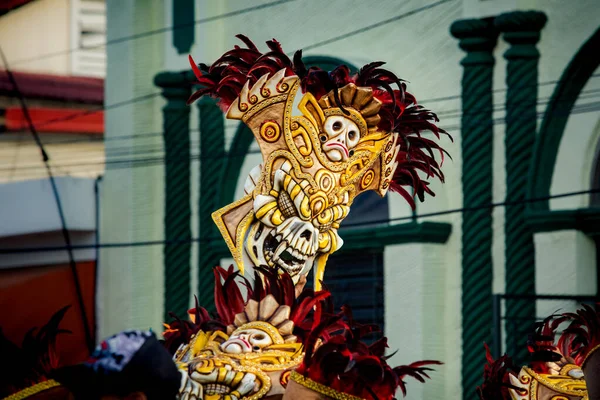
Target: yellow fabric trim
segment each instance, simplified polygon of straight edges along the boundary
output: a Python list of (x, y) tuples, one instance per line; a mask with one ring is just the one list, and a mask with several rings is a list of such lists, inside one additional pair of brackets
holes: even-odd
[(36, 394), (49, 389), (60, 386), (60, 384), (53, 380), (48, 380), (24, 389), (16, 393), (4, 398), (3, 400), (20, 400), (25, 399)]
[(329, 387), (319, 383), (307, 378), (295, 371), (291, 371), (290, 379), (299, 384), (311, 390), (337, 400), (363, 400), (362, 398), (345, 393), (339, 392)]

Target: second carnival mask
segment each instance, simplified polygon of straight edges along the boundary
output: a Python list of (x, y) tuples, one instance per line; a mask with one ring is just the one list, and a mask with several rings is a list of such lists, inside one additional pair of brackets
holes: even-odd
[(401, 185), (412, 186), (419, 197), (430, 191), (416, 172), (420, 170), (431, 176), (443, 177), (431, 149), (444, 151), (431, 140), (420, 137), (420, 129), (442, 132), (433, 123), (435, 115), (417, 105), (413, 97), (404, 91), (404, 84), (390, 72), (377, 68), (384, 63), (371, 63), (354, 76), (350, 76), (348, 68), (343, 65), (331, 73), (316, 69), (306, 69), (298, 52), (293, 62), (285, 55), (276, 41), (267, 42), (272, 52), (261, 54), (247, 38), (239, 36), (246, 44), (248, 49), (234, 48), (209, 67), (189, 60), (202, 88), (189, 101), (207, 94), (217, 97), (228, 118), (242, 121), (252, 130), (263, 157), (263, 163), (253, 169), (245, 184), (243, 197), (213, 213), (213, 218), (227, 244), (238, 267), (246, 276), (251, 277), (253, 268), (262, 265), (282, 268), (296, 281), (315, 266), (315, 287), (320, 287), (328, 257), (342, 246), (343, 241), (338, 232), (341, 223), (348, 214), (355, 197), (364, 191), (374, 190), (383, 197), (390, 188), (399, 191), (412, 201), (412, 196)]

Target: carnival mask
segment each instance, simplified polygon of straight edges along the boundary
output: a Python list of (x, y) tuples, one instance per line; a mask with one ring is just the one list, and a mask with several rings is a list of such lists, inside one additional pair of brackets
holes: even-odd
[[(252, 269), (260, 265), (278, 267), (290, 274), (295, 282), (315, 266), (315, 287), (320, 288), (327, 258), (344, 244), (338, 230), (357, 195), (372, 190), (384, 197), (389, 188), (401, 193), (412, 205), (415, 195), (423, 201), (424, 193), (434, 194), (417, 172), (444, 179), (432, 151), (444, 152), (437, 143), (420, 135), (421, 131), (428, 130), (438, 136), (445, 132), (435, 126), (436, 116), (418, 104), (413, 96), (406, 92), (404, 83), (392, 73), (380, 68), (381, 62), (368, 64), (352, 77), (347, 66), (341, 66), (329, 73), (318, 68), (306, 68), (301, 59), (301, 51), (297, 52), (292, 63), (276, 41), (268, 41), (271, 52), (262, 55), (251, 41), (242, 35), (238, 35), (248, 48), (235, 47), (210, 66), (189, 61), (202, 87), (190, 97), (188, 103), (204, 95), (216, 96), (228, 119), (241, 120), (253, 133), (262, 154), (262, 163), (252, 170), (245, 184), (243, 197), (213, 213), (213, 218), (227, 244), (238, 267), (248, 279), (253, 277)], [(411, 186), (414, 190), (410, 194), (403, 186)]]
[[(253, 170), (245, 185), (246, 194), (241, 200), (214, 213), (214, 218), (229, 245), (240, 269), (261, 265), (279, 266), (295, 279), (308, 272), (315, 263), (318, 267), (315, 280), (322, 281), (325, 262), (329, 256), (344, 244), (338, 233), (339, 225), (348, 214), (353, 200), (359, 194), (368, 190), (376, 190), (383, 196), (387, 190), (396, 165), (394, 161), (399, 148), (394, 145), (397, 135), (378, 131), (376, 125), (381, 104), (374, 96), (371, 88), (358, 88), (352, 83), (340, 89), (338, 94), (330, 93), (318, 101), (308, 92), (296, 100), (301, 81), (295, 76), (285, 76), (285, 71), (281, 70), (268, 79), (261, 79), (251, 88), (246, 84), (237, 101), (232, 104), (227, 113), (227, 117), (244, 121), (253, 131), (263, 154), (263, 164)], [(335, 96), (340, 96), (344, 110), (334, 104)]]
[(295, 324), (290, 320), (290, 306), (280, 306), (272, 295), (268, 295), (259, 303), (250, 299), (242, 313), (236, 315), (234, 324), (228, 327), (229, 336), (223, 332), (199, 332), (190, 343), (179, 350), (175, 357), (182, 374), (182, 386), (180, 390), (180, 398), (185, 399), (191, 396), (206, 400), (245, 400), (258, 399), (268, 395), (282, 394), (284, 390), (282, 383), (286, 383), (286, 372), (299, 364), (303, 355), (301, 345), (292, 333)]

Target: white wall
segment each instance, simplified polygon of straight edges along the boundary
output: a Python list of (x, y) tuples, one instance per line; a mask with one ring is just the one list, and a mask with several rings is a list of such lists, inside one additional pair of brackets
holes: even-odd
[[(0, 248), (9, 249), (52, 247), (64, 247), (65, 243), (62, 233), (62, 225), (53, 191), (48, 179), (0, 184), (0, 196), (2, 207), (0, 207)], [(57, 177), (56, 182), (64, 213), (66, 224), (71, 236), (72, 244), (76, 246), (89, 246), (94, 244), (96, 224), (95, 217), (95, 201), (94, 180), (63, 177)], [(0, 254), (0, 268), (11, 268), (23, 266), (46, 265), (68, 262), (68, 253), (64, 250), (59, 251), (12, 253)], [(88, 248), (74, 251), (75, 260), (86, 260), (95, 259), (95, 248)]]
[[(70, 46), (69, 36), (70, 24), (70, 0), (36, 0), (8, 13), (0, 18), (0, 46), (8, 59), (9, 65), (13, 70), (62, 75), (70, 75), (70, 57), (68, 53)], [(47, 56), (49, 52), (56, 53), (65, 52), (65, 54)]]
[[(55, 176), (67, 176), (85, 178), (94, 178), (102, 174), (105, 168), (104, 142), (99, 138), (91, 139), (89, 135), (69, 134), (57, 134), (51, 133), (42, 135), (42, 140), (46, 151), (50, 156), (49, 163)], [(41, 156), (40, 151), (31, 134), (27, 133), (5, 133), (0, 136), (0, 183), (42, 179), (47, 178), (47, 171)]]
[[(591, 184), (597, 147), (600, 139), (600, 111), (597, 106), (599, 97), (600, 83), (600, 68), (598, 68), (585, 86), (574, 107), (574, 111), (569, 118), (560, 145), (552, 179), (550, 195), (555, 195), (588, 190), (592, 188)], [(551, 209), (562, 209), (583, 208), (589, 206), (590, 194), (570, 197), (551, 199), (550, 204)]]
[(460, 385), (455, 384), (460, 381), (460, 368), (461, 360), (460, 347), (455, 344), (460, 342), (460, 304), (455, 304), (457, 299), (449, 299), (448, 294), (460, 293), (460, 287), (456, 287), (456, 279), (452, 279), (446, 260), (446, 246), (437, 244), (406, 244), (386, 247), (384, 263), (385, 313), (385, 334), (389, 339), (390, 352), (399, 351), (389, 362), (393, 365), (401, 365), (424, 359), (444, 360), (445, 365), (434, 367), (436, 371), (431, 374), (432, 378), (425, 386), (409, 380), (407, 399), (438, 398), (442, 393), (448, 398), (460, 398)]
[[(163, 240), (164, 178), (163, 164), (136, 163), (130, 160), (161, 157), (162, 153), (162, 117), (161, 106), (165, 103), (160, 95), (133, 102), (129, 100), (160, 91), (153, 84), (154, 75), (163, 70), (165, 61), (162, 35), (150, 35), (134, 40), (127, 40), (107, 47), (108, 72), (105, 84), (105, 103), (110, 105), (123, 102), (127, 105), (108, 109), (105, 113), (106, 161), (125, 158), (131, 161), (107, 169), (103, 182), (101, 207), (102, 221), (100, 237), (102, 242), (122, 243), (159, 240)], [(100, 254), (98, 312), (99, 336), (104, 337), (124, 329), (153, 327), (157, 332), (162, 329), (164, 295), (163, 256), (162, 245), (103, 249)], [(108, 20), (107, 39), (111, 40), (162, 28), (171, 21), (164, 21), (161, 1), (123, 1), (113, 0), (107, 2), (107, 14)]]
[[(536, 252), (536, 290), (537, 294), (562, 295), (595, 295), (597, 290), (596, 285), (596, 249), (593, 241), (580, 231), (558, 231), (557, 232), (539, 233), (534, 236)], [(537, 316), (542, 317), (547, 316), (559, 309), (572, 312), (576, 305), (574, 302), (556, 301), (537, 301)]]

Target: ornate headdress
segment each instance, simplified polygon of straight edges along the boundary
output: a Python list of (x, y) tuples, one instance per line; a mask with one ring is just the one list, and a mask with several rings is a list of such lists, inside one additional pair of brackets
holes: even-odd
[[(189, 343), (182, 344), (174, 354), (183, 376), (181, 396), (192, 395), (206, 399), (220, 399), (235, 398), (250, 400), (281, 394), (288, 400), (306, 399), (317, 393), (338, 399), (391, 399), (398, 388), (405, 392), (404, 377), (410, 376), (422, 382), (428, 377), (429, 364), (441, 364), (436, 361), (422, 361), (394, 368), (388, 365), (384, 354), (387, 347), (387, 339), (383, 338), (370, 345), (362, 341), (365, 336), (379, 330), (377, 326), (360, 324), (355, 321), (349, 307), (344, 306), (341, 313), (334, 314), (334, 307), (327, 291), (315, 292), (309, 288), (298, 289), (287, 272), (280, 273), (268, 267), (260, 267), (255, 270), (256, 276), (253, 283), (239, 276), (239, 272), (216, 267), (215, 272), (215, 301), (218, 315), (212, 318), (201, 306), (189, 311), (193, 321), (188, 324), (178, 320), (168, 326), (165, 336), (167, 347), (173, 347), (174, 339), (186, 332), (194, 332)], [(246, 289), (246, 296), (240, 289), (240, 285)]]
[[(176, 344), (181, 343), (173, 355), (185, 380), (180, 392), (196, 395), (200, 398), (218, 399), (220, 395), (234, 396), (240, 399), (259, 399), (266, 395), (283, 394), (290, 372), (300, 364), (303, 356), (303, 345), (312, 329), (320, 320), (323, 307), (329, 309), (333, 306), (326, 300), (330, 294), (326, 291), (317, 292), (307, 287), (298, 292), (289, 274), (266, 267), (255, 268), (255, 278), (252, 283), (231, 267), (227, 270), (218, 267), (214, 268), (215, 282), (215, 306), (218, 314), (213, 317), (203, 308), (198, 306), (190, 311), (192, 322), (184, 322), (178, 319), (168, 325), (165, 334), (165, 345), (173, 350)], [(324, 332), (338, 327), (333, 324)]]
[[(517, 374), (509, 357), (505, 355), (501, 359), (494, 361), (486, 347), (488, 362), (484, 370), (484, 382), (478, 389), (481, 400), (498, 400), (502, 399), (533, 400), (567, 399), (578, 400), (600, 398), (600, 312), (586, 304), (576, 312), (553, 315), (538, 323), (535, 331), (528, 340), (528, 348), (531, 355), (531, 364), (522, 368)], [(555, 338), (560, 325), (567, 323), (567, 327), (561, 332), (556, 342)]]
[(420, 135), (424, 131), (431, 131), (437, 137), (447, 133), (435, 125), (436, 115), (419, 105), (413, 95), (407, 92), (405, 83), (394, 74), (382, 68), (383, 62), (369, 63), (352, 76), (347, 66), (342, 65), (330, 72), (314, 67), (306, 68), (299, 51), (290, 60), (276, 40), (266, 42), (270, 51), (264, 54), (246, 37), (238, 35), (247, 48), (235, 47), (210, 66), (190, 61), (201, 88), (190, 97), (189, 103), (205, 95), (217, 98), (228, 119), (242, 120), (252, 131), (263, 155), (263, 162), (252, 171), (244, 189), (246, 196), (215, 212), (213, 217), (240, 270), (261, 265), (279, 266), (288, 272), (295, 281), (316, 263), (315, 287), (319, 288), (328, 256), (340, 248), (343, 242), (337, 232), (355, 197), (363, 192), (372, 190), (384, 196), (389, 189), (400, 192), (414, 208), (414, 196), (423, 200), (425, 193), (434, 195), (422, 175), (444, 179), (435, 152), (443, 159), (445, 151), (434, 141)]

